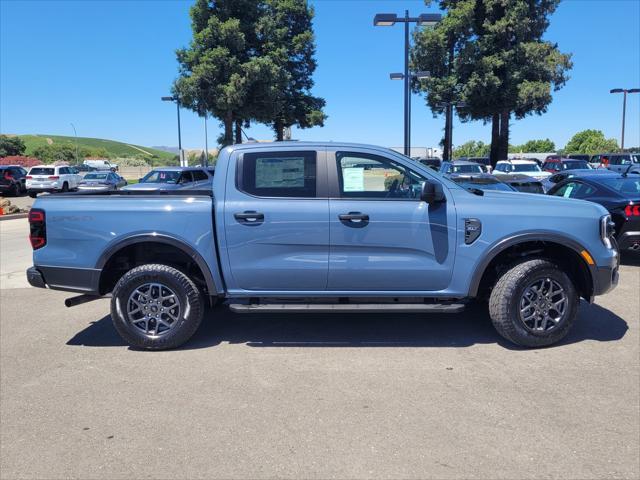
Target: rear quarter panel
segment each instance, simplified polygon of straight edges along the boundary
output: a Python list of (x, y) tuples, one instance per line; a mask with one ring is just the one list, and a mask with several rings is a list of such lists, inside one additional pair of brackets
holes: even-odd
[(167, 235), (195, 249), (207, 262), (217, 286), (222, 285), (218, 270), (212, 219), (212, 199), (208, 197), (191, 197), (89, 196), (72, 195), (62, 196), (38, 197), (33, 207), (44, 209), (46, 215), (47, 245), (33, 253), (34, 265), (74, 268), (96, 268), (102, 254), (126, 239), (138, 235)]

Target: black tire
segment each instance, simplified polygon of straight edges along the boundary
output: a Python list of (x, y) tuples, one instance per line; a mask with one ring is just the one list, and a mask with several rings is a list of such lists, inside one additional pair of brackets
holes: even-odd
[(14, 183), (11, 188), (10, 192), (11, 196), (15, 197), (19, 197), (20, 195), (20, 189), (21, 191), (19, 184), (15, 183)]
[[(489, 301), (489, 313), (495, 328), (502, 337), (518, 345), (526, 347), (543, 347), (551, 345), (564, 338), (574, 323), (579, 304), (579, 296), (571, 279), (555, 264), (545, 259), (535, 259), (521, 262), (508, 270), (499, 278), (491, 293)], [(563, 290), (566, 297), (566, 306), (557, 323), (552, 325), (548, 330), (541, 331), (535, 330), (526, 325), (521, 316), (520, 310), (523, 297), (526, 289), (535, 283), (545, 279), (549, 279), (557, 283)]]
[(64, 182), (62, 188), (62, 192), (68, 192), (69, 190), (69, 186), (67, 182)]
[[(193, 281), (187, 275), (176, 269), (162, 264), (147, 264), (135, 268), (126, 273), (117, 283), (114, 288), (111, 303), (111, 315), (114, 326), (121, 337), (131, 346), (151, 350), (161, 350), (175, 348), (187, 342), (197, 330), (201, 322), (205, 308), (203, 296)], [(139, 288), (151, 283), (161, 284), (171, 290), (179, 300), (179, 311), (178, 318), (171, 328), (159, 335), (141, 331), (148, 325), (139, 319), (137, 325), (132, 322), (128, 313), (131, 295)]]
[(37, 197), (37, 193), (35, 192), (28, 192), (29, 197), (31, 198), (35, 198)]

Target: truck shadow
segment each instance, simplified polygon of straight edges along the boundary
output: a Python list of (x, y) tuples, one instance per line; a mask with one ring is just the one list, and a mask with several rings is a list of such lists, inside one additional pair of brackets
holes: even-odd
[[(252, 347), (372, 347), (466, 347), (471, 345), (496, 343), (508, 349), (516, 350), (520, 348), (503, 339), (494, 330), (485, 307), (473, 304), (465, 312), (457, 314), (347, 314), (233, 314), (225, 306), (208, 311), (199, 330), (190, 341), (179, 349), (184, 350), (212, 347), (221, 343), (242, 344)], [(620, 340), (628, 330), (626, 321), (612, 312), (602, 307), (582, 302), (575, 325), (567, 337), (555, 347), (590, 340), (604, 342)], [(105, 316), (78, 333), (68, 341), (66, 345), (99, 347), (126, 346), (113, 327), (109, 316)]]

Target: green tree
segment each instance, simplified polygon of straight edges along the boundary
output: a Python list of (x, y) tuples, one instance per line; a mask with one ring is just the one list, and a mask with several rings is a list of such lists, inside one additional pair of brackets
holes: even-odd
[[(438, 85), (437, 79), (420, 82), (421, 89), (430, 95), (430, 85), (435, 89), (448, 86), (454, 91), (455, 100), (465, 102), (465, 107), (457, 112), (462, 120), (492, 121), (491, 161), (494, 165), (497, 160), (507, 157), (509, 136), (509, 124), (512, 114), (517, 120), (534, 113), (543, 114), (552, 100), (552, 91), (560, 89), (567, 81), (567, 72), (571, 67), (570, 55), (562, 54), (555, 44), (541, 39), (549, 24), (549, 16), (555, 11), (559, 0), (440, 0), (439, 7), (447, 11), (443, 21), (432, 30), (425, 29), (416, 34), (414, 53), (414, 68), (439, 71), (435, 66), (420, 60), (434, 57), (440, 64), (440, 69), (449, 72), (445, 85)], [(443, 53), (453, 43), (453, 56), (446, 57)], [(442, 62), (446, 59), (452, 60), (449, 65)], [(424, 43), (418, 40), (425, 36)]]
[(26, 149), (24, 142), (20, 137), (14, 136), (0, 135), (0, 158), (8, 156), (18, 156), (23, 155)]
[(577, 133), (572, 137), (564, 148), (563, 153), (570, 154), (575, 153), (590, 154), (594, 154), (606, 152), (614, 152), (619, 149), (618, 142), (614, 139), (606, 139), (603, 132), (599, 130), (589, 129)]
[(475, 141), (471, 140), (453, 149), (453, 158), (468, 157), (481, 157), (488, 156), (490, 147), (491, 146), (481, 141)]
[(261, 65), (251, 65), (251, 53), (256, 51), (258, 47), (256, 24), (260, 13), (259, 2), (255, 0), (197, 0), (190, 10), (192, 24), (193, 38), (188, 48), (178, 49), (177, 54), (180, 75), (173, 85), (174, 94), (178, 96), (181, 105), (191, 109), (202, 115), (209, 113), (220, 120), (224, 126), (224, 134), (220, 143), (226, 145), (234, 143), (234, 126), (238, 131), (239, 125), (246, 116), (250, 105), (248, 91), (254, 83), (264, 78), (266, 72), (260, 70)]
[(45, 163), (51, 163), (59, 161), (64, 161), (72, 163), (76, 161), (76, 148), (74, 144), (70, 143), (54, 143), (54, 144), (37, 147), (33, 152), (33, 156)]
[(538, 153), (555, 152), (555, 143), (549, 139), (539, 139), (535, 140), (530, 140), (521, 145), (509, 145), (509, 152), (517, 153), (522, 152), (534, 153)]
[(278, 80), (275, 85), (276, 89), (270, 91), (271, 108), (263, 109), (262, 114), (266, 114), (266, 118), (257, 118), (273, 125), (277, 140), (283, 140), (284, 129), (296, 125), (300, 128), (309, 128), (315, 126), (323, 126), (326, 116), (322, 110), (325, 105), (325, 100), (310, 94), (313, 86), (313, 74), (317, 66), (315, 58), (315, 43), (312, 25), (314, 11), (305, 0), (266, 0), (264, 14), (260, 19), (258, 27), (261, 34), (261, 55), (271, 59), (279, 70), (275, 76)]
[(176, 51), (181, 73), (172, 90), (179, 97), (181, 105), (191, 109), (201, 115), (210, 114), (219, 119), (224, 126), (224, 132), (218, 142), (222, 145), (242, 142), (242, 126), (254, 121), (271, 125), (276, 132), (276, 137), (281, 140), (284, 128), (294, 125), (304, 128), (323, 124), (325, 116), (322, 110), (325, 100), (311, 95), (312, 75), (316, 67), (312, 25), (313, 11), (304, 0), (197, 0), (191, 9), (193, 37), (189, 47)]

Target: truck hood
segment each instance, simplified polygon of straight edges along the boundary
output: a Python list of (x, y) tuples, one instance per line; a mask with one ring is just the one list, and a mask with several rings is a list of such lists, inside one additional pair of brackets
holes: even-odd
[(490, 191), (485, 191), (483, 198), (492, 203), (500, 203), (505, 210), (511, 210), (530, 217), (565, 216), (598, 218), (609, 213), (603, 206), (597, 203), (584, 200), (575, 199), (539, 194), (516, 192)]

